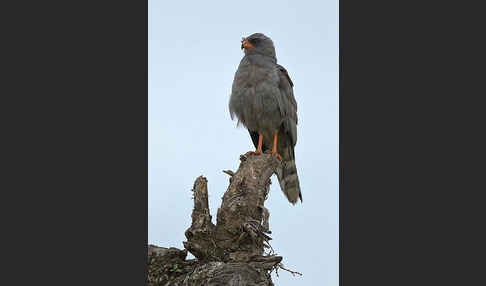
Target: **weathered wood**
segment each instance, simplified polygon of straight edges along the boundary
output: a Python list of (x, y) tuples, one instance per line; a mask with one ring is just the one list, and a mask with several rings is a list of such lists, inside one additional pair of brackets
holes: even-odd
[(190, 228), (186, 230), (185, 235), (188, 241), (183, 243), (185, 248), (193, 254), (197, 258), (200, 260), (212, 260), (215, 251), (215, 247), (213, 235), (215, 226), (211, 221), (212, 218), (210, 214), (208, 202), (207, 179), (201, 176), (196, 179), (193, 187), (194, 197), (194, 208), (192, 214), (192, 223)]
[[(185, 234), (187, 241), (183, 242), (185, 250), (149, 247), (149, 285), (214, 285), (273, 285), (271, 279), (270, 272), (281, 263), (282, 257), (274, 255), (265, 255), (264, 248), (268, 247), (269, 235), (269, 212), (264, 206), (271, 184), (270, 178), (280, 164), (280, 160), (275, 155), (264, 154), (258, 155), (242, 156), (240, 166), (235, 173), (229, 170), (223, 171), (230, 176), (230, 183), (222, 198), (222, 202), (217, 214), (216, 225), (212, 223), (208, 202), (207, 179), (202, 176), (198, 177), (193, 185), (194, 199), (194, 206), (191, 226), (186, 230)], [(188, 250), (197, 258), (193, 260), (184, 260)]]
[(268, 225), (268, 210), (263, 206), (268, 194), (270, 185), (270, 177), (274, 173), (280, 162), (276, 157), (268, 154), (261, 155), (253, 155), (243, 159), (238, 170), (230, 179), (230, 184), (222, 199), (222, 204), (218, 211), (215, 237), (216, 236), (220, 247), (226, 251), (220, 258), (224, 261), (249, 261), (250, 257), (263, 255), (264, 249), (263, 241), (271, 239), (264, 233), (269, 232)]

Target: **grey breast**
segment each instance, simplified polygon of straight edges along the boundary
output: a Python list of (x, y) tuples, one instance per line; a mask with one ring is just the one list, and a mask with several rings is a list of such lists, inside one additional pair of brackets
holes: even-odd
[(231, 117), (236, 115), (238, 122), (244, 125), (247, 129), (261, 133), (266, 137), (271, 137), (278, 129), (282, 123), (282, 118), (279, 105), (280, 96), (279, 83), (279, 76), (277, 66), (274, 62), (259, 55), (247, 55), (241, 61), (235, 76), (233, 83), (229, 106)]

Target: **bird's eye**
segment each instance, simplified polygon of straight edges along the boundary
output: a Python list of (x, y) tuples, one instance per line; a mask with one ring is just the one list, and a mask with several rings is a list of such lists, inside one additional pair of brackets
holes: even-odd
[(250, 43), (255, 44), (257, 44), (262, 40), (258, 38), (253, 38), (255, 39), (251, 39), (250, 42)]

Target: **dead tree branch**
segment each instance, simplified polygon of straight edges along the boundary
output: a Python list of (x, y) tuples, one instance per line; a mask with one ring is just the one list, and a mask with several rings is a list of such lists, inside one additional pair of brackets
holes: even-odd
[[(230, 176), (230, 183), (222, 198), (222, 203), (217, 212), (216, 224), (212, 224), (208, 201), (207, 179), (202, 176), (197, 178), (192, 189), (194, 193), (194, 208), (192, 212), (192, 223), (185, 233), (187, 241), (183, 242), (185, 250), (159, 248), (159, 252), (149, 248), (149, 257), (153, 263), (158, 262), (158, 266), (149, 271), (149, 285), (273, 285), (271, 279), (270, 272), (277, 267), (287, 270), (281, 266), (282, 257), (274, 255), (272, 250), (271, 254), (264, 254), (264, 248), (270, 247), (269, 211), (265, 208), (264, 203), (267, 198), (271, 182), (270, 178), (280, 164), (280, 160), (276, 156), (268, 154), (241, 156), (241, 162), (238, 170), (234, 172), (229, 170), (223, 171)], [(192, 260), (184, 260), (188, 250), (198, 259)]]

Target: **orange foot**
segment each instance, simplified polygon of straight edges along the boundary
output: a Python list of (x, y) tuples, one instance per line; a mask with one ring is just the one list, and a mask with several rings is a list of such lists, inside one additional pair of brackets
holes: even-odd
[(268, 150), (264, 153), (269, 154), (276, 154), (277, 158), (282, 161), (283, 160), (281, 156), (276, 151), (272, 151)]
[(246, 155), (247, 157), (251, 155), (260, 155), (262, 154), (261, 150), (259, 153), (258, 150), (256, 151), (249, 151), (245, 153), (245, 157)]
[(256, 151), (248, 151), (246, 154), (245, 152), (245, 156), (254, 155), (259, 155), (263, 154), (262, 149), (263, 136), (260, 134), (259, 133), (259, 137), (257, 149)]
[(273, 140), (273, 147), (271, 151), (267, 151), (265, 152), (270, 154), (274, 155), (272, 154), (277, 154), (277, 158), (282, 161), (282, 157), (278, 154), (277, 149), (277, 142), (278, 132), (279, 131), (275, 132)]

